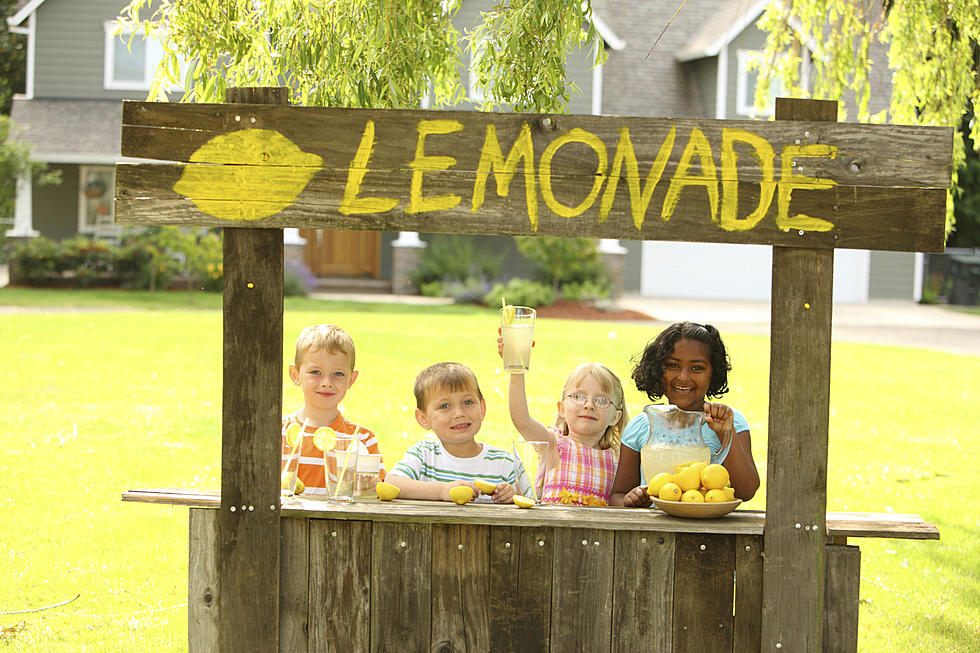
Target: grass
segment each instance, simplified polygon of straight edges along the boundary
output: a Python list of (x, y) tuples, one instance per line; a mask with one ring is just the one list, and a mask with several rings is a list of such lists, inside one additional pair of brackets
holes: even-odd
[[(165, 486), (218, 488), (220, 464), (221, 336), (220, 298), (210, 295), (51, 291), (3, 289), (0, 304), (31, 307), (31, 312), (0, 313), (0, 435), (5, 453), (0, 462), (0, 530), (0, 612), (35, 609), (80, 596), (64, 606), (32, 613), (0, 615), (0, 636), (9, 651), (186, 651), (187, 509), (120, 502), (120, 492), (130, 488)], [(832, 362), (828, 510), (915, 513), (939, 526), (942, 541), (851, 539), (862, 548), (860, 650), (925, 648), (966, 653), (980, 640), (979, 508), (976, 485), (980, 447), (973, 410), (980, 400), (980, 358), (901, 348), (835, 343)], [(295, 336), (308, 324), (330, 320), (350, 331), (357, 343), (360, 377), (346, 399), (345, 412), (375, 429), (390, 465), (423, 433), (412, 417), (411, 381), (422, 366), (441, 360), (459, 360), (475, 369), (489, 404), (482, 439), (501, 446), (512, 439), (495, 342), (495, 311), (472, 307), (417, 307), (288, 299), (284, 322), (284, 357), (291, 356)], [(532, 414), (550, 420), (563, 377), (579, 362), (600, 359), (628, 380), (631, 359), (656, 332), (643, 325), (540, 320), (528, 383)], [(726, 336), (734, 366), (728, 402), (741, 408), (751, 424), (756, 461), (765, 475), (768, 398), (768, 338), (733, 334)], [(297, 388), (284, 386), (284, 410), (292, 410), (302, 400)], [(647, 402), (635, 389), (626, 388), (630, 415)], [(765, 486), (747, 508), (765, 508)], [(64, 306), (97, 307), (99, 311), (67, 312)]]

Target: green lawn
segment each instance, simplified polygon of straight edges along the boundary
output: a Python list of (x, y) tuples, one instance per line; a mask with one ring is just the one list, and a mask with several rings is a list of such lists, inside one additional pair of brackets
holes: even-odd
[[(129, 488), (168, 486), (217, 488), (220, 465), (221, 339), (220, 298), (209, 294), (0, 290), (0, 304), (31, 306), (32, 313), (0, 313), (0, 430), (5, 454), (0, 461), (0, 531), (0, 612), (35, 609), (80, 596), (68, 605), (33, 613), (0, 615), (0, 636), (9, 651), (186, 651), (187, 509), (120, 502), (120, 493)], [(916, 513), (939, 526), (942, 541), (850, 540), (862, 548), (861, 650), (920, 648), (959, 652), (975, 651), (980, 637), (980, 509), (975, 482), (980, 446), (973, 410), (980, 402), (980, 358), (900, 348), (836, 343), (833, 350), (828, 510)], [(412, 380), (420, 367), (442, 360), (459, 360), (475, 369), (489, 404), (483, 439), (502, 446), (513, 438), (506, 411), (505, 386), (496, 351), (496, 311), (481, 308), (368, 305), (299, 299), (286, 301), (284, 357), (291, 357), (295, 337), (306, 324), (328, 321), (344, 326), (355, 338), (360, 376), (346, 399), (345, 412), (375, 429), (390, 465), (423, 433), (413, 419)], [(532, 413), (549, 421), (564, 376), (578, 362), (600, 359), (628, 380), (631, 359), (656, 331), (633, 324), (539, 320), (529, 382)], [(733, 334), (726, 337), (734, 367), (727, 401), (742, 409), (750, 423), (761, 473), (765, 475), (768, 372), (768, 338)], [(292, 410), (302, 400), (298, 389), (284, 385), (284, 410)], [(635, 389), (626, 388), (630, 415), (646, 402)], [(765, 486), (747, 508), (765, 508)], [(66, 312), (64, 306), (94, 306), (110, 310)]]

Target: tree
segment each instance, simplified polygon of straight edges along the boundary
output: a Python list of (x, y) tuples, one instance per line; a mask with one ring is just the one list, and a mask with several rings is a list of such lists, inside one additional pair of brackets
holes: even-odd
[(7, 23), (7, 18), (12, 15), (16, 4), (15, 0), (0, 0), (0, 115), (9, 115), (12, 101), (13, 94), (24, 91), (26, 68), (26, 47), (24, 35), (11, 33)]
[(515, 238), (518, 250), (525, 257), (530, 260), (540, 269), (540, 273), (551, 282), (555, 298), (560, 297), (560, 282), (569, 280), (572, 275), (579, 272), (594, 272), (599, 262), (599, 258), (596, 241), (590, 239), (578, 238), (521, 236)]
[[(459, 78), (461, 48), (467, 42), (474, 53), (477, 74), (489, 107), (506, 103), (518, 111), (562, 111), (574, 87), (565, 79), (565, 53), (595, 37), (590, 21), (591, 4), (558, 0), (509, 0), (484, 13), (482, 24), (464, 38), (452, 25), (451, 19), (459, 7), (459, 0), (223, 0), (132, 0), (120, 18), (120, 32), (132, 29), (159, 40), (165, 54), (150, 90), (150, 99), (166, 99), (166, 89), (185, 77), (183, 101), (222, 102), (226, 86), (288, 86), (295, 105), (377, 108), (418, 108), (426, 97), (434, 108), (455, 103), (463, 94)], [(191, 62), (185, 74), (181, 71), (181, 60)], [(595, 53), (597, 63), (604, 55), (601, 47)]]
[[(980, 110), (980, 85), (977, 80), (980, 33), (980, 15), (975, 2), (963, 0), (883, 0), (879, 3), (856, 0), (786, 0), (770, 3), (759, 25), (768, 35), (756, 102), (762, 102), (774, 77), (779, 76), (788, 92), (798, 97), (843, 98), (848, 91), (855, 94), (858, 120), (905, 124), (950, 126), (957, 129), (954, 145), (953, 186), (947, 204), (947, 233), (954, 225), (954, 197), (958, 174), (966, 161), (966, 146), (962, 130), (963, 116)], [(893, 73), (890, 106), (887, 111), (871, 116), (868, 108), (871, 92), (869, 51), (873, 43), (889, 43), (888, 64)], [(811, 88), (801, 87), (801, 42), (812, 48), (813, 79)], [(969, 136), (974, 145), (980, 145), (980, 126), (975, 119), (969, 126)]]
[(60, 179), (60, 172), (46, 172), (46, 163), (30, 160), (30, 146), (16, 140), (13, 136), (13, 126), (8, 116), (0, 115), (0, 256), (5, 256), (5, 248), (2, 246), (8, 226), (9, 219), (13, 215), (18, 179), (28, 175), (38, 184), (58, 183)]

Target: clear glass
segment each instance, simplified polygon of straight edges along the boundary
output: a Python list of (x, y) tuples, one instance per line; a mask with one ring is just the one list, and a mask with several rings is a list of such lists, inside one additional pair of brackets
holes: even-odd
[(352, 501), (355, 493), (355, 479), (357, 471), (360, 440), (349, 434), (336, 433), (334, 447), (323, 452), (325, 468), (326, 492), (326, 500), (348, 503)]
[(541, 502), (546, 473), (549, 467), (549, 456), (551, 449), (551, 443), (544, 441), (536, 441), (516, 440), (513, 445), (517, 478), (520, 479), (521, 472), (525, 472), (531, 488), (525, 496), (537, 503)]
[(501, 311), (501, 333), (503, 340), (503, 362), (505, 370), (512, 373), (523, 373), (529, 369), (529, 361), (531, 353), (536, 313), (535, 309), (523, 306), (505, 306)]
[(649, 422), (649, 434), (647, 443), (643, 446), (640, 453), (643, 478), (647, 483), (657, 474), (663, 472), (674, 474), (678, 466), (699, 461), (710, 462), (711, 452), (702, 438), (701, 427), (705, 420), (703, 413), (682, 410), (673, 405), (649, 405), (643, 408)]

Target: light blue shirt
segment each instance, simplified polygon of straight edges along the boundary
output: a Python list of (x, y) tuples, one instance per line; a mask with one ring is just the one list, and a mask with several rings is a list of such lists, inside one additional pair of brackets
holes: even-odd
[[(621, 444), (639, 453), (643, 446), (645, 446), (649, 437), (650, 429), (648, 419), (645, 412), (641, 411), (630, 420), (621, 437)], [(705, 444), (712, 452), (716, 451), (719, 453), (711, 455), (711, 463), (721, 464), (727, 455), (728, 451), (718, 451), (721, 447), (721, 443), (715, 432), (706, 423), (701, 426), (701, 434)], [(732, 407), (734, 431), (738, 433), (749, 430), (748, 424), (743, 414), (736, 408)], [(646, 485), (646, 480), (640, 468), (641, 485)]]

